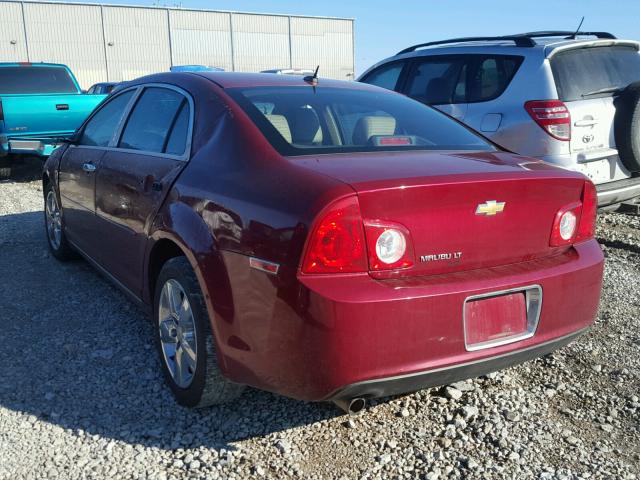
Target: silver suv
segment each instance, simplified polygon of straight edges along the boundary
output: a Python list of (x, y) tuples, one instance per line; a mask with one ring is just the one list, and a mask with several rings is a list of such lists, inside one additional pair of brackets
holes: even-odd
[(582, 172), (597, 183), (599, 206), (612, 205), (640, 195), (640, 42), (621, 40), (606, 32), (560, 32), (554, 31), (521, 34), (499, 37), (475, 37), (433, 42), (412, 46), (370, 68), (357, 80), (397, 91), (437, 108), (459, 120), (508, 150), (538, 158), (561, 167)]

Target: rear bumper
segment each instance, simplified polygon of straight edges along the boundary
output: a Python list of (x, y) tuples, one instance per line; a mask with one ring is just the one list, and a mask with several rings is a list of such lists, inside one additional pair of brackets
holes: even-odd
[(326, 400), (335, 400), (359, 398), (373, 398), (400, 394), (437, 386), (450, 384), (458, 381), (476, 377), (546, 355), (568, 344), (584, 333), (586, 329), (584, 329), (556, 339), (526, 348), (517, 350), (493, 357), (448, 367), (392, 377), (364, 381), (346, 386), (331, 394)]
[(39, 139), (10, 139), (8, 143), (8, 153), (14, 154), (33, 155), (46, 157), (50, 155), (56, 147), (54, 143)]
[(636, 197), (640, 196), (640, 176), (597, 185), (596, 185), (598, 200), (598, 205), (601, 207), (610, 205), (626, 201)]
[[(298, 285), (290, 290), (278, 284), (274, 277), (252, 269), (231, 284), (236, 313), (231, 321), (218, 321), (215, 326), (224, 374), (232, 380), (299, 399), (313, 401), (342, 398), (346, 396), (375, 396), (406, 392), (478, 375), (545, 354), (562, 345), (593, 323), (597, 312), (601, 292), (604, 258), (599, 244), (594, 239), (576, 246), (557, 256), (510, 265), (449, 274), (376, 280), (365, 274), (341, 275), (298, 275)], [(466, 347), (463, 313), (465, 301), (469, 298), (502, 291), (525, 289), (535, 285), (542, 289), (542, 298), (539, 319), (533, 335), (511, 343), (499, 344), (478, 350), (471, 350)], [(242, 255), (228, 254), (224, 260), (230, 270), (243, 271), (248, 260)]]

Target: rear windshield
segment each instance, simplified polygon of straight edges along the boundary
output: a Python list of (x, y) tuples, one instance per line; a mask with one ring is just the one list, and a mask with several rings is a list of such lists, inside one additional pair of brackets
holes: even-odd
[(5, 94), (29, 94), (70, 93), (77, 93), (77, 88), (68, 71), (62, 67), (20, 66), (14, 67), (4, 67), (0, 68), (0, 93)]
[(370, 91), (345, 88), (315, 88), (306, 86), (237, 88), (227, 90), (246, 112), (273, 146), (282, 154), (287, 156), (324, 153), (361, 152), (388, 150), (475, 150), (488, 151), (496, 149), (484, 139), (445, 115), (429, 107), (401, 95), (384, 91)]
[(604, 47), (591, 47), (565, 51), (553, 56), (551, 62), (553, 72), (558, 90), (559, 98), (564, 101), (572, 101), (594, 96), (598, 91), (625, 87), (631, 83), (640, 80), (640, 55), (635, 48), (628, 46), (608, 46)]

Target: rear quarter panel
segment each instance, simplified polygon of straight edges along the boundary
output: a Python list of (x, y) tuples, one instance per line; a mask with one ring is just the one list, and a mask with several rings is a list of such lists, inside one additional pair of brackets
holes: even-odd
[[(308, 229), (316, 214), (326, 203), (337, 197), (355, 193), (341, 182), (290, 164), (278, 155), (241, 110), (212, 82), (193, 75), (190, 82), (179, 85), (193, 95), (196, 108), (192, 157), (170, 191), (153, 224), (146, 255), (151, 259), (154, 246), (163, 239), (169, 239), (181, 248), (193, 266), (202, 288), (217, 343), (218, 356), (224, 373), (234, 381), (274, 391), (279, 382), (271, 382), (275, 359), (287, 358), (281, 350), (282, 335), (289, 336), (294, 323), (300, 325), (298, 313), (302, 287), (297, 280), (296, 274)], [(251, 256), (277, 263), (280, 267), (276, 276), (249, 267)], [(153, 293), (149, 287), (145, 293), (145, 301), (151, 304)]]

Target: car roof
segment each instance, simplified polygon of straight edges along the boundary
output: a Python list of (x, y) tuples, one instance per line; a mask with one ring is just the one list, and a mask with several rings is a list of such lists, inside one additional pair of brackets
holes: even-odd
[(577, 48), (603, 46), (630, 46), (640, 50), (640, 42), (636, 41), (611, 38), (588, 39), (584, 38), (570, 39), (559, 37), (550, 37), (536, 38), (534, 44), (529, 46), (517, 46), (512, 39), (494, 37), (494, 39), (489, 39), (470, 41), (451, 41), (451, 43), (443, 42), (436, 45), (415, 46), (404, 50), (373, 65), (360, 75), (359, 80), (365, 77), (369, 72), (382, 65), (398, 60), (428, 56), (439, 55), (486, 54), (513, 55), (530, 57), (549, 58), (561, 51)]
[[(214, 82), (223, 88), (248, 87), (283, 86), (311, 86), (302, 76), (264, 73), (221, 72), (195, 72), (191, 75), (197, 75), (208, 79)], [(328, 87), (343, 88), (362, 89), (360, 84), (350, 81), (328, 79), (320, 77), (317, 84), (317, 88)]]
[(0, 62), (0, 67), (4, 66), (29, 67), (61, 67), (67, 69), (69, 69), (68, 65), (56, 63), (42, 62)]

